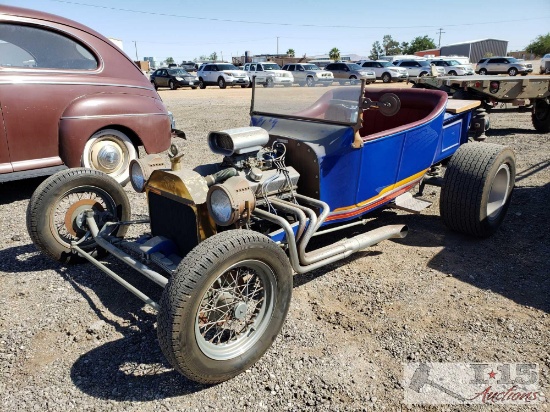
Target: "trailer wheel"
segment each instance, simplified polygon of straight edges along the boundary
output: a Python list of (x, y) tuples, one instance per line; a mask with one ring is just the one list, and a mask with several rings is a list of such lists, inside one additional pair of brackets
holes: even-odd
[(267, 351), (281, 329), (289, 308), (292, 290), (292, 271), (287, 257), (280, 247), (263, 234), (242, 230), (231, 230), (222, 232), (207, 239), (194, 248), (182, 261), (163, 292), (158, 317), (158, 337), (163, 353), (174, 368), (193, 381), (209, 384), (225, 381), (248, 369)]
[(485, 143), (469, 143), (461, 146), (451, 158), (446, 170), (440, 197), (440, 213), (444, 222), (450, 229), (478, 237), (487, 237), (493, 234), (501, 224), (508, 209), (515, 180), (515, 155), (511, 149), (500, 145)]
[(532, 123), (534, 127), (538, 132), (543, 133), (550, 133), (550, 103), (548, 99), (535, 99), (533, 107), (532, 116)]
[[(72, 241), (83, 241), (78, 246), (92, 255), (103, 255), (107, 253), (98, 246), (92, 238), (86, 239), (89, 235), (83, 216), (83, 212), (88, 209), (93, 209), (95, 219), (99, 228), (107, 221), (129, 220), (131, 216), (130, 204), (125, 191), (114, 179), (100, 171), (84, 168), (75, 168), (61, 171), (47, 178), (34, 192), (29, 202), (27, 210), (27, 229), (32, 241), (42, 252), (63, 263), (78, 263), (84, 259), (71, 252), (70, 246)], [(111, 234), (122, 238), (127, 230), (127, 226), (112, 226)]]

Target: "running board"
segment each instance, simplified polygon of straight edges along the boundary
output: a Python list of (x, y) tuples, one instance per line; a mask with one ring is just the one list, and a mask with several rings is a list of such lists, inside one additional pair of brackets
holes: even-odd
[(413, 196), (409, 191), (395, 198), (393, 206), (392, 207), (406, 211), (412, 213), (418, 214), (423, 210), (431, 206), (432, 202), (413, 197)]

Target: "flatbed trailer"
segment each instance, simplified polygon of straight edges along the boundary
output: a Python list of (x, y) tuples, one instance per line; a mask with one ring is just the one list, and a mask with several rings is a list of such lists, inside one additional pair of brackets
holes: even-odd
[(532, 122), (535, 129), (541, 133), (550, 133), (550, 78), (546, 76), (527, 76), (515, 77), (494, 75), (494, 76), (478, 75), (474, 76), (444, 76), (440, 77), (426, 76), (418, 78), (414, 86), (418, 88), (437, 89), (445, 91), (453, 98), (465, 100), (478, 100), (482, 102), (482, 108), (489, 112), (503, 107), (507, 111), (523, 111), (530, 110), (532, 114)]

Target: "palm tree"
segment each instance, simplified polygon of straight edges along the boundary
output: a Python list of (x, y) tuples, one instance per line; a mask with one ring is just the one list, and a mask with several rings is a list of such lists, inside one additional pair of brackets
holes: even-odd
[(288, 49), (286, 53), (288, 57), (295, 57), (295, 50), (291, 48), (289, 49)]
[(335, 47), (331, 49), (329, 53), (329, 57), (331, 60), (338, 61), (340, 60), (340, 52), (338, 48)]

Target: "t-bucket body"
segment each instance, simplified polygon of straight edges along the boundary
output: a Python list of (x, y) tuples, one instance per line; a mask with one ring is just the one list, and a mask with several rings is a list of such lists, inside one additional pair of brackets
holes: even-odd
[[(331, 211), (325, 222), (327, 224), (352, 219), (384, 205), (410, 189), (420, 181), (431, 166), (451, 156), (460, 146), (468, 141), (468, 127), (471, 115), (471, 109), (454, 115), (446, 111), (447, 97), (444, 92), (419, 89), (366, 89), (358, 86), (334, 88), (321, 94), (316, 89), (305, 98), (290, 97), (287, 89), (256, 89), (251, 110), (251, 125), (261, 127), (269, 133), (271, 141), (280, 141), (287, 145), (286, 163), (296, 169), (300, 174), (299, 193), (322, 200), (330, 206)], [(392, 116), (383, 115), (383, 111), (364, 107), (365, 98), (376, 102), (386, 93), (396, 94), (400, 102), (400, 109)]]
[[(419, 182), (419, 193), (425, 184), (441, 185), (440, 212), (447, 227), (478, 237), (490, 236), (500, 226), (509, 204), (515, 176), (515, 156), (510, 149), (486, 143), (468, 143), (470, 114), (480, 102), (448, 102), (445, 92), (419, 89), (365, 90), (364, 83), (359, 87), (299, 88), (253, 88), (250, 126), (210, 132), (207, 138), (210, 149), (221, 157), (219, 162), (186, 169), (176, 147), (171, 148), (171, 169), (166, 169), (156, 154), (133, 161), (130, 167), (131, 183), (136, 191), (146, 193), (150, 217), (132, 222), (127, 193), (110, 177), (90, 169), (70, 169), (54, 175), (39, 186), (30, 201), (27, 214), (29, 234), (38, 247), (53, 258), (66, 263), (86, 259), (158, 311), (157, 332), (161, 349), (172, 366), (190, 379), (209, 384), (225, 381), (248, 369), (266, 352), (280, 331), (290, 306), (293, 275), (321, 268), (388, 239), (405, 237), (409, 228), (402, 224), (383, 225), (383, 219), (369, 219), (370, 230), (363, 230), (351, 237), (338, 236), (339, 230), (366, 223), (366, 219), (356, 219), (379, 207), (390, 206), (417, 213), (432, 203), (412, 195), (410, 190)], [(158, 303), (103, 264), (97, 257), (109, 253), (165, 289)], [(129, 225), (147, 225), (141, 236), (123, 239)], [(326, 246), (311, 250), (310, 241), (316, 235), (332, 237)], [(445, 176), (440, 169), (446, 164)]]

